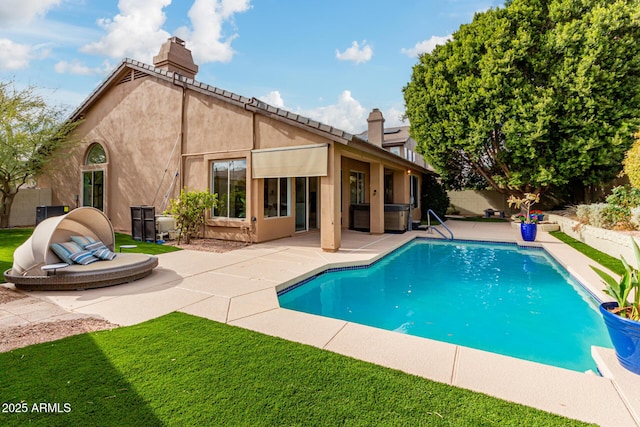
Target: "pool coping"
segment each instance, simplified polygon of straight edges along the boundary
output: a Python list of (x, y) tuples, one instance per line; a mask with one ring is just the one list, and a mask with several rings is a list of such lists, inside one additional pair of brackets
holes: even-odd
[[(293, 334), (277, 330), (275, 335), (406, 372), (412, 374), (479, 392), (573, 418), (602, 425), (640, 425), (640, 407), (637, 403), (633, 374), (616, 368), (617, 363), (612, 349), (593, 347), (592, 353), (601, 377), (591, 373), (584, 373), (425, 338), (416, 337), (336, 319), (331, 319), (281, 308), (278, 304), (276, 311), (289, 311), (284, 317), (291, 318), (294, 323), (309, 322), (315, 326), (316, 332), (325, 328), (327, 323), (337, 323), (338, 329), (323, 345), (317, 333), (314, 339), (308, 341)], [(572, 267), (563, 256), (543, 241), (535, 242), (525, 242), (516, 240), (463, 238), (454, 240), (483, 243), (501, 243), (526, 248), (542, 249), (567, 271), (572, 278), (597, 301), (605, 301), (611, 299), (593, 284), (593, 277), (585, 278), (585, 273)], [(367, 268), (412, 241), (426, 237), (414, 235), (365, 260), (329, 263), (274, 286), (276, 295), (329, 270), (339, 270), (345, 268)], [(444, 369), (421, 369), (411, 365), (420, 361), (414, 356), (409, 358), (404, 351), (417, 353), (416, 347), (425, 355), (434, 357), (437, 362), (433, 365), (451, 367)], [(247, 321), (238, 320), (229, 323), (267, 333), (265, 329)], [(387, 348), (384, 352), (370, 353), (367, 349), (371, 342), (384, 343)], [(565, 384), (572, 384), (572, 391), (566, 391)], [(273, 321), (273, 316), (265, 316), (262, 320)], [(620, 382), (619, 377), (627, 379)]]

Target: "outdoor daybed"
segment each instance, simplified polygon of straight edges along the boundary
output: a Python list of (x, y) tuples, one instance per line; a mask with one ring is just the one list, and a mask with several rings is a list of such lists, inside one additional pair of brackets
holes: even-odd
[(157, 257), (139, 253), (117, 253), (113, 259), (100, 260), (83, 266), (72, 262), (65, 262), (51, 249), (54, 243), (62, 244), (80, 238), (104, 243), (105, 252), (114, 255), (115, 236), (112, 224), (103, 212), (94, 208), (84, 207), (73, 210), (65, 215), (46, 219), (37, 226), (28, 240), (15, 250), (13, 267), (4, 273), (5, 280), (24, 290), (58, 290), (87, 289), (115, 285), (130, 282), (149, 275), (158, 263)]

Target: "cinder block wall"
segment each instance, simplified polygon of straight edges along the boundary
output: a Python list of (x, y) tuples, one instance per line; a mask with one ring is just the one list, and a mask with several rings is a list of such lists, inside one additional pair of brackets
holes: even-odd
[(449, 191), (448, 195), (450, 199), (450, 204), (454, 206), (463, 215), (483, 215), (485, 210), (490, 208), (496, 210), (503, 210), (507, 216), (516, 210), (509, 209), (507, 201), (508, 197), (493, 190), (464, 190), (460, 191)]
[(41, 189), (23, 189), (18, 192), (13, 203), (9, 220), (9, 227), (34, 226), (36, 222), (36, 208), (39, 206), (47, 206), (52, 204), (52, 193), (50, 188), (45, 188)]

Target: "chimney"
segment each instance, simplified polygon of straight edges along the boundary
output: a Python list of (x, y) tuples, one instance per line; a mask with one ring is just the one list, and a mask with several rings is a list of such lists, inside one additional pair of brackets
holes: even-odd
[(374, 108), (371, 112), (367, 120), (368, 124), (368, 142), (377, 146), (382, 147), (384, 140), (384, 122), (385, 120), (382, 114), (378, 108)]
[(171, 37), (162, 45), (157, 56), (154, 56), (153, 63), (155, 67), (180, 74), (193, 80), (198, 71), (198, 67), (194, 62), (192, 56), (191, 51), (185, 47), (185, 42), (177, 37)]

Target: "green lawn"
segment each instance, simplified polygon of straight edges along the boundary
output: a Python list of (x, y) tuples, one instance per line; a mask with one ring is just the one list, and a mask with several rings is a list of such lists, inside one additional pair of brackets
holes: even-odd
[(572, 247), (611, 271), (620, 275), (624, 274), (625, 270), (622, 262), (618, 259), (591, 247), (580, 241), (575, 239), (560, 231), (551, 231), (549, 234)]
[[(438, 383), (315, 348), (181, 313), (174, 313), (138, 325), (76, 336), (0, 354), (2, 402), (25, 403), (29, 413), (1, 414), (3, 426), (67, 426), (72, 425), (111, 426), (215, 426), (219, 425), (272, 426), (333, 426), (337, 425), (388, 426), (570, 426), (587, 425), (544, 412), (477, 393)], [(33, 404), (59, 404), (61, 413), (33, 413)]]
[[(0, 274), (13, 266), (13, 251), (31, 236), (33, 228), (10, 228), (8, 229), (0, 229)], [(153, 255), (163, 253), (175, 251), (180, 249), (173, 246), (136, 241), (128, 235), (120, 233), (115, 233), (115, 248), (117, 252), (119, 245), (134, 244), (138, 246), (136, 249), (127, 249), (127, 252), (137, 252), (151, 254)]]
[(13, 261), (13, 253), (18, 246), (28, 239), (34, 229), (28, 228), (13, 228), (9, 229), (0, 229), (0, 274), (12, 267)]

